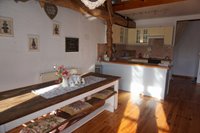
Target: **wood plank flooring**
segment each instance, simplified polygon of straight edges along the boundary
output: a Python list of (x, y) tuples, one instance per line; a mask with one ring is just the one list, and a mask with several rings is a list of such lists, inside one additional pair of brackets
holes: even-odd
[(119, 97), (119, 104), (118, 108), (115, 113), (111, 113), (107, 111), (105, 111), (75, 131), (73, 133), (200, 133), (200, 85), (192, 84), (192, 81), (188, 79), (175, 78), (170, 84), (170, 90), (168, 95), (165, 101), (159, 101), (153, 98), (145, 97), (138, 97), (133, 95), (127, 92), (120, 92)]

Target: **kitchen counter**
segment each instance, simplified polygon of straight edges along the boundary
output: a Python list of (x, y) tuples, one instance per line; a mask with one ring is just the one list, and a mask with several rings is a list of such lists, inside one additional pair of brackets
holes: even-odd
[(158, 99), (162, 99), (163, 100), (168, 93), (169, 88), (169, 84), (171, 77), (171, 67), (166, 65), (167, 66), (161, 66), (157, 64), (154, 64), (146, 62), (142, 63), (139, 59), (140, 62), (131, 61), (123, 60), (116, 60), (118, 61), (102, 62), (101, 62), (103, 69), (102, 67), (103, 74), (108, 74), (118, 76), (122, 77), (121, 78), (119, 84), (119, 89), (123, 90), (128, 91), (137, 96), (142, 95), (140, 94), (144, 95), (154, 97)]
[(169, 65), (161, 64), (147, 63), (134, 61), (126, 60), (118, 60), (114, 61), (104, 61), (102, 62), (117, 64), (129, 65), (138, 66), (151, 67), (155, 67), (165, 69), (169, 69), (173, 66)]

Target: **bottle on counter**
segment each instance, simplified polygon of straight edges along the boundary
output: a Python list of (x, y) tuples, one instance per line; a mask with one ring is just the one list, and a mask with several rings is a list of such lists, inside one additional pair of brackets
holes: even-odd
[(109, 61), (110, 59), (108, 56), (107, 52), (106, 52), (103, 57), (104, 61)]
[(139, 53), (138, 56), (138, 58), (143, 58), (142, 53)]
[(95, 64), (95, 72), (98, 73), (102, 73), (102, 67), (101, 60), (98, 58), (97, 62)]

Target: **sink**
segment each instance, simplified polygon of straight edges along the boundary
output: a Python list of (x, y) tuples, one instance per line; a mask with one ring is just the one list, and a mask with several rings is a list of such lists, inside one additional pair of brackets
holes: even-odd
[(159, 59), (149, 58), (148, 61), (148, 63), (157, 64), (161, 63), (161, 60)]

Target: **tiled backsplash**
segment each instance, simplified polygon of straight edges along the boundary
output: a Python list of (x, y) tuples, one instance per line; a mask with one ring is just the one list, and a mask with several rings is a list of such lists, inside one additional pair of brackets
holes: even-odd
[[(170, 59), (172, 59), (173, 53), (173, 47), (169, 45), (163, 45), (163, 42), (160, 42), (163, 40), (153, 40), (149, 39), (149, 45), (143, 45), (145, 44), (137, 45), (127, 45), (123, 44), (121, 45), (117, 44), (116, 47), (116, 55), (117, 59), (119, 57), (126, 56), (125, 54), (125, 50), (129, 57), (130, 56), (134, 58), (138, 58), (138, 57), (141, 52), (141, 55), (145, 58), (149, 58), (147, 57), (154, 58), (159, 58), (163, 59), (167, 57)], [(102, 57), (103, 54), (104, 56), (106, 49), (106, 44), (98, 44), (98, 57)]]
[(143, 57), (149, 58), (147, 57), (156, 58), (161, 58), (163, 59), (167, 57), (170, 59), (172, 59), (172, 56), (173, 50), (171, 46), (163, 45), (159, 45), (155, 44), (153, 45), (134, 45), (136, 46), (132, 45), (126, 45), (126, 49), (133, 50), (137, 51), (136, 52), (136, 57), (138, 57), (139, 53), (141, 53)]

